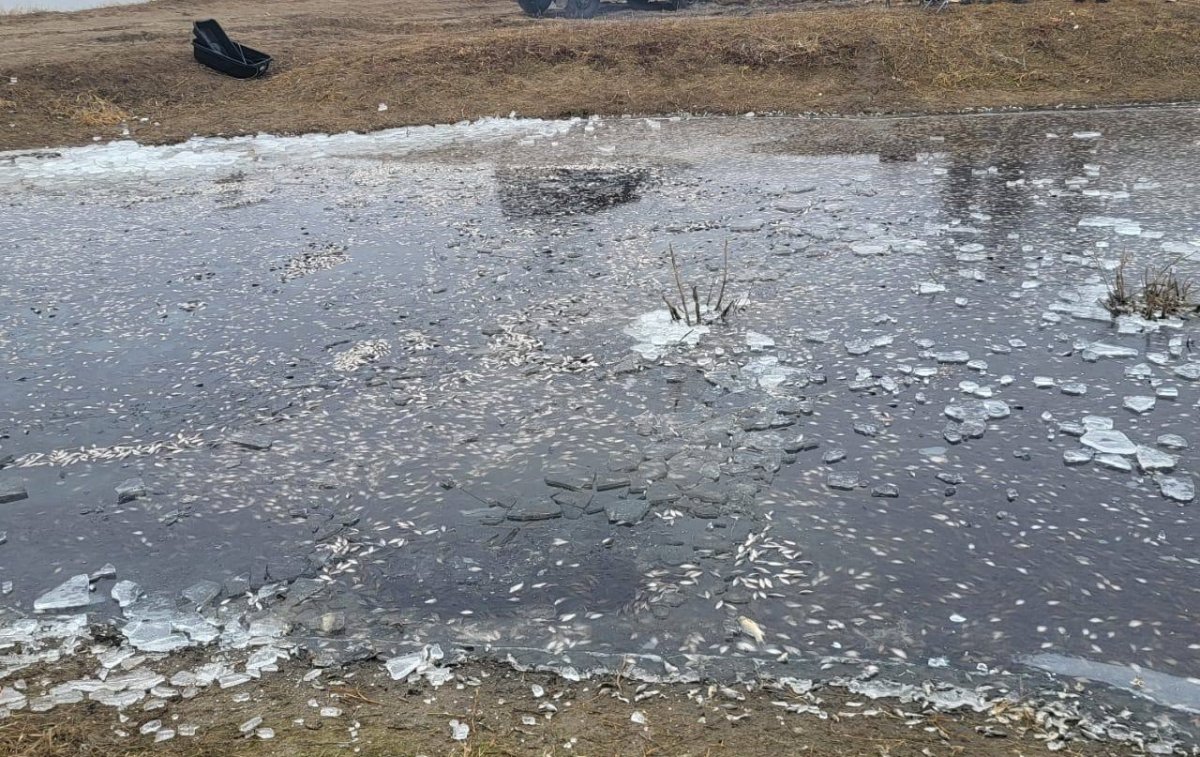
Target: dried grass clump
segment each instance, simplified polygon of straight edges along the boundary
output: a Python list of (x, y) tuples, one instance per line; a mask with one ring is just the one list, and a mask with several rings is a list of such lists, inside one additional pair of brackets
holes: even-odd
[(112, 101), (93, 93), (79, 96), (73, 102), (58, 109), (58, 114), (81, 126), (90, 127), (96, 127), (115, 126), (130, 121), (131, 115)]
[(1111, 278), (1106, 281), (1107, 293), (1101, 304), (1114, 316), (1135, 314), (1149, 320), (1153, 320), (1177, 316), (1196, 311), (1200, 306), (1195, 297), (1197, 290), (1195, 281), (1178, 270), (1178, 264), (1187, 259), (1189, 255), (1181, 255), (1159, 266), (1147, 266), (1143, 270), (1139, 281), (1131, 277), (1132, 257), (1128, 252), (1124, 252)]
[[(735, 298), (726, 303), (725, 294), (729, 276), (729, 249), (726, 241), (723, 252), (724, 263), (718, 289), (716, 279), (710, 284), (703, 308), (699, 296), (699, 286), (695, 285), (686, 288), (681, 276), (673, 245), (669, 245), (669, 253), (673, 276), (679, 298), (679, 307), (664, 293), (662, 297), (674, 321), (682, 320), (689, 326), (726, 321), (732, 310), (745, 306), (745, 298)], [(714, 303), (713, 298), (714, 291), (717, 296)], [(691, 296), (689, 301), (688, 290)]]

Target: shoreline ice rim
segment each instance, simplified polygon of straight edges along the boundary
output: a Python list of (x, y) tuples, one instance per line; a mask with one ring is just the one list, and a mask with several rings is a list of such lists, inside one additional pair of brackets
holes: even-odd
[(72, 183), (97, 180), (144, 179), (160, 180), (240, 168), (293, 164), (312, 161), (377, 157), (382, 153), (395, 156), (465, 144), (546, 139), (563, 136), (586, 121), (579, 117), (561, 120), (492, 117), (449, 124), (404, 127), (373, 132), (314, 133), (294, 136), (261, 135), (229, 137), (195, 137), (180, 143), (165, 145), (145, 145), (129, 139), (58, 149), (0, 151), (0, 186), (28, 183)]

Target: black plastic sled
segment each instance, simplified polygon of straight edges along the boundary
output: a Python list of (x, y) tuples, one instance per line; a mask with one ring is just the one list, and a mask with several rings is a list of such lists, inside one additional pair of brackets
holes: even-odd
[(271, 56), (240, 44), (230, 39), (216, 20), (206, 20), (193, 23), (193, 50), (195, 59), (202, 64), (219, 72), (240, 79), (248, 79), (263, 76), (267, 71), (272, 60)]

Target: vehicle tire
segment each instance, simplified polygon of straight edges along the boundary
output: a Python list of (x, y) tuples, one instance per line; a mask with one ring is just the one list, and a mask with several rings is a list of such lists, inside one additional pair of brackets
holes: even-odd
[(551, 5), (554, 0), (517, 0), (520, 7), (528, 16), (538, 17), (542, 16)]
[(563, 16), (567, 18), (580, 19), (586, 19), (591, 18), (598, 12), (600, 5), (600, 0), (568, 0), (563, 11)]

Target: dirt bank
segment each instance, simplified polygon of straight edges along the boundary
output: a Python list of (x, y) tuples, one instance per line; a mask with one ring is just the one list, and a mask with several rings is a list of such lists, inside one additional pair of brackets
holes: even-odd
[[(210, 0), (164, 0), (150, 4), (66, 14), (0, 17), (0, 150), (86, 142), (128, 133), (141, 141), (175, 141), (197, 134), (361, 130), (516, 113), (527, 116), (677, 112), (867, 112), (944, 111), (972, 107), (1081, 105), (1200, 99), (1200, 5), (1141, 0), (1096, 5), (1053, 0), (1021, 4), (969, 5), (934, 14), (910, 7), (804, 5), (754, 10), (741, 5), (709, 5), (679, 14), (617, 10), (590, 22), (525, 19), (510, 0), (451, 0), (432, 4), (404, 0), (348, 0), (334, 13), (323, 0)], [(189, 22), (205, 16), (218, 17), (241, 39), (276, 54), (277, 67), (265, 81), (241, 82), (214, 75), (191, 60)]]
[[(122, 721), (110, 709), (86, 704), (61, 706), (46, 715), (19, 713), (0, 723), (0, 752), (10, 757), (65, 757), (73, 755), (192, 757), (322, 757), (345, 754), (370, 756), (415, 755), (473, 757), (508, 755), (785, 755), (899, 757), (910, 755), (969, 755), (979, 757), (1049, 754), (1030, 711), (998, 708), (989, 713), (946, 715), (916, 704), (854, 696), (841, 689), (819, 687), (802, 695), (784, 688), (695, 685), (647, 685), (616, 677), (572, 683), (547, 674), (523, 674), (498, 665), (476, 664), (456, 669), (454, 679), (436, 689), (424, 682), (414, 685), (392, 681), (375, 665), (366, 664), (303, 682), (304, 665), (226, 690), (210, 687), (191, 699), (175, 697), (151, 712), (131, 707)], [(1129, 747), (1073, 740), (1065, 754), (1093, 756), (1131, 754)], [(466, 725), (464, 740), (453, 740), (451, 721)]]

